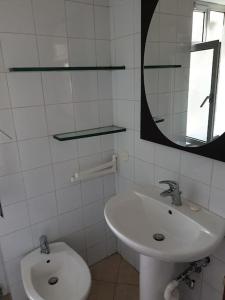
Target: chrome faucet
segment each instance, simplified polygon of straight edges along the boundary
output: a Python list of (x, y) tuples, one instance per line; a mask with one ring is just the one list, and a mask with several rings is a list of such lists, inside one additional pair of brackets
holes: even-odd
[(172, 199), (172, 204), (176, 206), (182, 206), (181, 195), (181, 191), (179, 189), (179, 184), (177, 182), (168, 180), (164, 180), (166, 181), (161, 181), (158, 183), (163, 184), (167, 184), (169, 185), (169, 189), (164, 191), (160, 194), (162, 197), (166, 197), (170, 196)]
[(47, 238), (47, 236), (46, 235), (42, 235), (39, 240), (40, 242), (40, 252), (43, 254), (50, 254), (50, 250), (49, 245)]

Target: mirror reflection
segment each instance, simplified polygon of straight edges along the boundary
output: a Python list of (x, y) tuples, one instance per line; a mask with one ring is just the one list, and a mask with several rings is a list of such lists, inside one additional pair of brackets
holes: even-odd
[(177, 144), (188, 147), (198, 147), (212, 141), (225, 132), (225, 22), (225, 0), (198, 1), (188, 0), (178, 2), (183, 4), (177, 6), (177, 1), (171, 0), (159, 0), (150, 25), (145, 47), (144, 72), (145, 90), (151, 114), (161, 132), (171, 140)]

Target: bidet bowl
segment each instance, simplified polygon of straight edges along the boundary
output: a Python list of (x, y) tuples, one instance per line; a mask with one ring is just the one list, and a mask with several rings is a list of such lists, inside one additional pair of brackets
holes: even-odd
[(39, 248), (30, 253), (21, 260), (21, 267), (22, 279), (25, 291), (30, 300), (83, 300), (87, 299), (91, 284), (91, 278), (89, 269), (83, 259), (71, 248), (65, 243), (60, 242), (50, 244), (50, 254), (41, 254)]

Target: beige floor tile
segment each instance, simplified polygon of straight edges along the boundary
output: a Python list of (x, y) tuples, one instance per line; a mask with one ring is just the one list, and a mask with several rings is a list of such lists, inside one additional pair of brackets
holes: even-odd
[(114, 283), (117, 282), (119, 269), (120, 264), (122, 259), (120, 255), (116, 254), (115, 254), (107, 258), (102, 261), (91, 267), (92, 279), (102, 281)]
[(116, 292), (115, 295), (114, 300), (139, 300), (139, 287), (134, 285), (118, 284), (116, 288)]
[(119, 273), (119, 277), (118, 282), (120, 283), (131, 284), (138, 285), (139, 283), (139, 274), (135, 269), (134, 267), (133, 267), (128, 263), (124, 260), (123, 259), (120, 265)]
[(92, 284), (92, 286), (88, 300), (114, 300), (114, 298), (115, 284), (111, 283), (97, 281), (93, 281)]

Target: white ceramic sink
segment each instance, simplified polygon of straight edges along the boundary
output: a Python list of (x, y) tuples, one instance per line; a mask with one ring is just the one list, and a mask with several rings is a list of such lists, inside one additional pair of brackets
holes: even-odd
[[(58, 300), (56, 299), (65, 300), (83, 300), (87, 298), (91, 283), (90, 271), (83, 260), (74, 250), (64, 243), (54, 243), (49, 245), (51, 252), (49, 255), (41, 254), (39, 248), (30, 253), (21, 260), (21, 270), (23, 283), (26, 293), (30, 300)], [(52, 285), (49, 284), (49, 279), (53, 278), (53, 283), (55, 278), (59, 279), (57, 283)]]
[[(223, 239), (225, 234), (225, 223), (224, 219), (202, 208), (198, 211), (191, 211), (189, 202), (183, 200), (183, 205), (179, 207), (171, 205), (171, 198), (162, 198), (160, 195), (160, 190), (154, 187), (144, 189), (142, 188), (137, 188), (116, 196), (111, 199), (106, 205), (105, 210), (105, 217), (109, 226), (119, 239), (138, 252), (144, 255), (153, 257), (166, 262), (188, 262), (200, 259), (211, 254)], [(161, 241), (156, 241), (153, 236), (156, 232), (165, 235), (165, 240)]]

